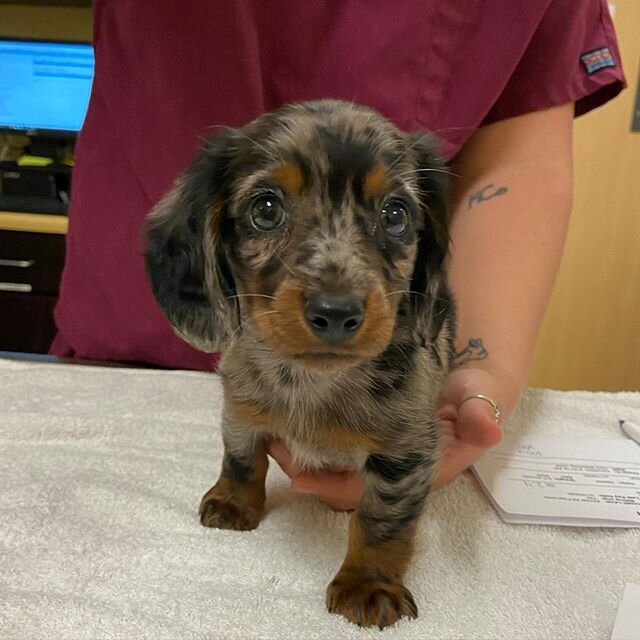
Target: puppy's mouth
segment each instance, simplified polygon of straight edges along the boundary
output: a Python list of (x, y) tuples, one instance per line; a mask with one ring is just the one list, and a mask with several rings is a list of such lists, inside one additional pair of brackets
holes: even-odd
[(364, 359), (363, 357), (353, 353), (327, 352), (305, 352), (293, 354), (290, 358), (292, 362), (297, 365), (310, 370), (335, 371), (347, 368), (356, 365)]

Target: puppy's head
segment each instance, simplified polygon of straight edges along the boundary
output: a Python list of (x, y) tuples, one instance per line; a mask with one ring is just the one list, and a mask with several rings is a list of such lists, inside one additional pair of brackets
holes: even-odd
[(179, 334), (200, 350), (216, 350), (246, 330), (258, 336), (276, 353), (309, 368), (340, 368), (380, 354), (388, 345), (399, 315), (418, 326), (428, 326), (443, 280), (443, 261), (449, 248), (445, 204), (445, 171), (427, 136), (408, 136), (371, 109), (336, 100), (289, 105), (263, 116), (243, 128), (226, 130), (205, 142), (198, 155), (167, 196), (157, 205), (148, 221), (146, 262), (155, 297)]

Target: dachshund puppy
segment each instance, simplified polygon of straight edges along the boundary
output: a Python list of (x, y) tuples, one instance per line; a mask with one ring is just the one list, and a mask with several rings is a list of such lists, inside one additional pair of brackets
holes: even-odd
[(409, 136), (371, 109), (339, 101), (325, 100), (287, 105), (239, 129), (226, 129), (205, 142), (194, 161), (148, 218), (146, 263), (155, 298), (179, 335), (202, 351), (224, 350), (220, 368), (224, 389), (222, 431), (225, 450), (220, 478), (200, 504), (201, 523), (207, 527), (247, 530), (257, 527), (264, 510), (268, 441), (277, 438), (285, 443), (298, 463), (311, 470), (331, 465), (363, 472), (364, 496), (350, 520), (347, 558), (326, 591), (327, 609), (363, 626), (389, 626), (402, 616), (417, 617), (417, 605), (403, 581), (412, 553), (412, 539), (434, 476), (439, 441), (435, 418), (436, 401), (453, 356), (455, 313), (443, 266), (449, 243), (446, 212), (446, 171), (427, 136)]

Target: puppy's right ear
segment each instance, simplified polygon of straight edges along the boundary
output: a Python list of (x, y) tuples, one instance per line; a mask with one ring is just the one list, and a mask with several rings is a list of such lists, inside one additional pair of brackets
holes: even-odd
[(229, 340), (239, 323), (234, 281), (221, 243), (221, 230), (231, 179), (231, 165), (238, 140), (233, 130), (226, 130), (205, 142), (191, 164), (176, 182), (173, 188), (155, 207), (149, 217), (145, 228), (146, 242), (146, 268), (156, 300), (178, 334), (195, 347), (203, 351), (217, 351)]

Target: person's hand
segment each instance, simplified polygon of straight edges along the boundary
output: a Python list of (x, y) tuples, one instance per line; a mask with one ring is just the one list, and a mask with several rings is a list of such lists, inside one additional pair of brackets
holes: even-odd
[[(466, 367), (452, 371), (447, 377), (439, 403), (438, 413), (443, 452), (433, 488), (442, 487), (475, 462), (489, 448), (500, 442), (503, 429), (496, 423), (494, 409), (487, 401), (475, 398), (470, 400), (466, 399), (477, 394), (488, 396), (499, 402), (502, 412), (501, 422), (509, 415), (517, 403), (520, 391), (514, 385), (482, 368)], [(335, 469), (327, 469), (317, 472), (305, 471), (293, 463), (291, 454), (281, 442), (275, 441), (270, 446), (269, 452), (292, 481), (292, 486), (297, 492), (314, 494), (334, 509), (341, 510), (356, 509), (363, 491), (363, 479), (359, 473)]]
[(284, 471), (291, 479), (292, 488), (298, 492), (314, 494), (335, 510), (344, 511), (356, 508), (362, 496), (363, 490), (363, 478), (359, 472), (334, 469), (327, 469), (315, 472), (305, 471), (293, 463), (291, 454), (281, 441), (273, 441), (270, 445), (268, 451)]
[(434, 485), (436, 489), (447, 484), (481, 457), (486, 450), (499, 443), (502, 437), (502, 427), (497, 423), (494, 409), (490, 403), (485, 400), (472, 397), (478, 394), (484, 395), (497, 401), (501, 410), (501, 422), (511, 413), (519, 397), (519, 391), (511, 391), (505, 382), (483, 368), (464, 367), (453, 371), (448, 375), (440, 398), (438, 411), (440, 435), (442, 440), (443, 451)]

